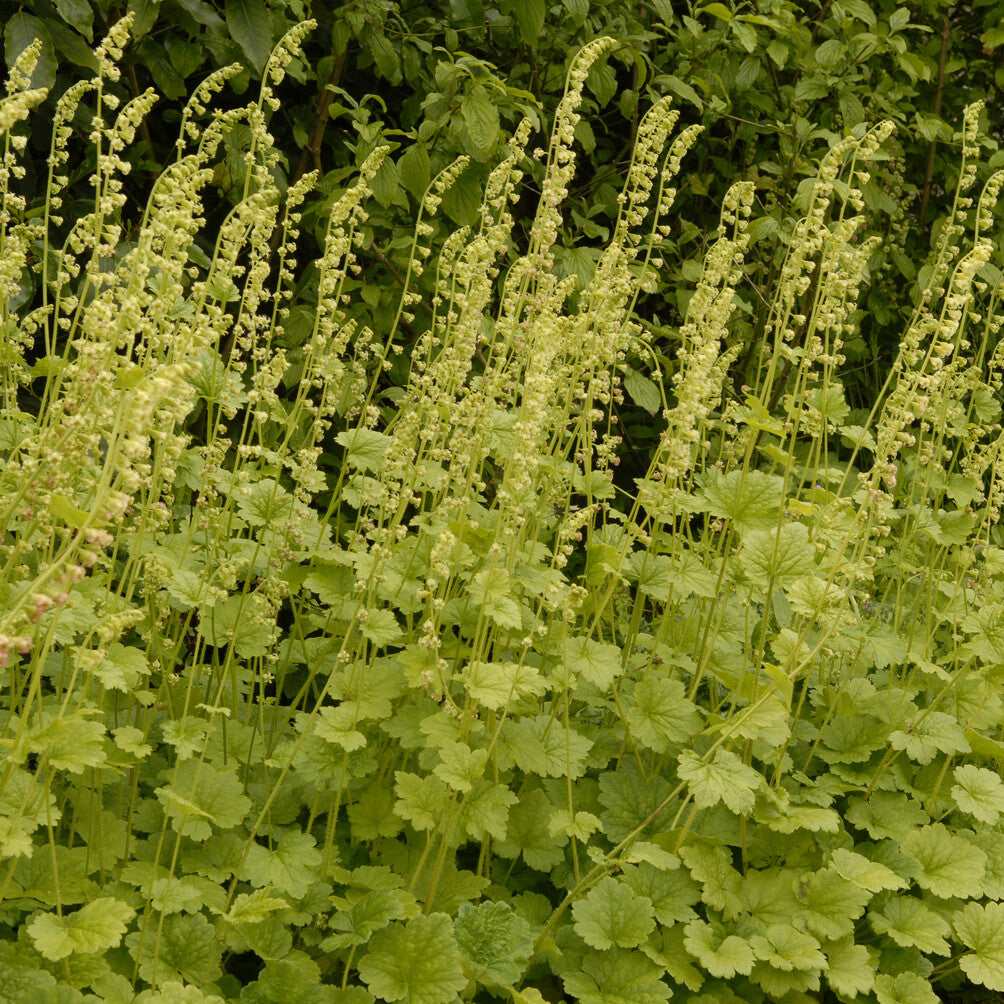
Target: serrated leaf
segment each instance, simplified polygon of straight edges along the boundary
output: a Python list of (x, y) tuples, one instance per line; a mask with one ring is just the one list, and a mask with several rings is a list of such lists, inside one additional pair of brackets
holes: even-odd
[(874, 951), (864, 946), (855, 944), (853, 936), (848, 936), (826, 946), (824, 950), (827, 958), (825, 977), (831, 988), (838, 993), (850, 997), (869, 992), (874, 984), (875, 974)]
[(431, 180), (431, 170), (429, 157), (425, 144), (420, 142), (416, 142), (406, 149), (398, 161), (398, 173), (402, 186), (417, 200), (422, 199)]
[(408, 821), (417, 830), (430, 830), (436, 827), (449, 799), (449, 790), (440, 777), (432, 776), (423, 777), (409, 772), (395, 771), (395, 791), (397, 798), (394, 811), (403, 819)]
[(360, 631), (375, 647), (379, 648), (396, 643), (403, 637), (403, 632), (395, 614), (392, 610), (386, 608), (369, 611), (365, 620), (359, 622)]
[(744, 906), (740, 897), (742, 876), (733, 868), (725, 850), (720, 847), (711, 847), (699, 844), (682, 847), (679, 853), (700, 888), (703, 901), (721, 913), (726, 920), (739, 915)]
[(483, 778), (476, 783), (461, 805), (460, 822), (472, 839), (479, 841), (489, 835), (500, 841), (506, 839), (509, 809), (518, 801), (516, 794), (503, 784), (494, 784)]
[(474, 661), (469, 664), (462, 676), (467, 693), (474, 702), (486, 709), (496, 710), (529, 695), (538, 696), (545, 692), (547, 685), (535, 667), (513, 661), (504, 663)]
[(723, 929), (696, 918), (686, 925), (684, 943), (688, 951), (711, 976), (724, 979), (733, 979), (737, 974), (750, 975), (755, 961), (755, 956), (751, 945), (739, 936), (725, 933)]
[(535, 788), (520, 798), (510, 811), (505, 841), (496, 843), (495, 850), (505, 858), (514, 858), (521, 853), (527, 865), (533, 869), (546, 872), (563, 860), (567, 838), (560, 834), (554, 835), (549, 832), (548, 823), (553, 807), (544, 792)]
[(526, 773), (546, 777), (569, 777), (574, 780), (582, 774), (584, 764), (592, 744), (586, 737), (572, 727), (566, 727), (556, 722), (547, 713), (515, 720), (507, 720), (503, 727), (502, 740), (517, 766)]
[(251, 800), (245, 796), (243, 786), (236, 775), (235, 768), (221, 768), (193, 759), (178, 762), (171, 784), (157, 789), (156, 793), (177, 831), (198, 841), (204, 841), (212, 835), (212, 824), (222, 830), (230, 829), (241, 823), (251, 807)]
[(909, 883), (882, 863), (873, 861), (858, 853), (842, 848), (837, 848), (832, 852), (831, 861), (834, 868), (841, 877), (848, 880), (873, 893), (888, 889), (893, 890), (906, 888)]
[(680, 745), (686, 743), (700, 731), (702, 722), (697, 707), (686, 698), (684, 686), (681, 681), (662, 675), (652, 670), (637, 683), (631, 694), (631, 703), (627, 712), (627, 723), (632, 735), (638, 742), (660, 754), (665, 752), (672, 745)]
[(333, 914), (329, 922), (329, 929), (335, 933), (326, 938), (320, 945), (323, 951), (332, 952), (348, 947), (365, 944), (374, 933), (383, 929), (403, 914), (404, 909), (398, 896), (390, 889), (375, 889), (367, 892), (352, 904), (348, 910), (340, 910)]
[(1004, 903), (970, 903), (953, 917), (953, 924), (960, 941), (971, 949), (971, 953), (962, 956), (958, 963), (965, 974), (974, 982), (996, 992), (1004, 992)]
[(90, 4), (87, 0), (54, 0), (57, 11), (62, 19), (90, 41), (92, 37), (93, 21), (93, 11)]
[(375, 934), (369, 942), (369, 950), (359, 962), (358, 969), (361, 978), (375, 995), (386, 1001), (404, 1000), (408, 1004), (446, 1004), (453, 1001), (466, 984), (450, 917), (442, 913), (433, 913), (426, 916), (418, 916), (404, 923), (397, 922)]
[(870, 924), (877, 933), (886, 935), (899, 946), (906, 948), (915, 947), (926, 954), (949, 955), (951, 948), (946, 938), (951, 932), (949, 925), (942, 917), (933, 911), (921, 900), (911, 896), (891, 897), (879, 910), (869, 911), (868, 918)]
[(294, 831), (285, 834), (270, 848), (254, 842), (249, 848), (241, 876), (257, 888), (270, 887), (295, 899), (305, 896), (310, 886), (318, 877), (317, 872), (322, 860), (321, 853), (316, 849), (314, 837), (308, 833)]
[(951, 790), (951, 795), (960, 809), (971, 814), (980, 822), (995, 826), (1004, 808), (1004, 785), (999, 774), (993, 771), (972, 765), (960, 765), (955, 768), (954, 774), (956, 783)]
[(214, 961), (215, 929), (202, 914), (172, 914), (163, 918), (162, 923), (126, 937), (126, 944), (138, 965), (140, 976), (149, 982), (154, 979), (166, 981), (173, 980), (199, 985), (216, 978), (220, 972)]
[(608, 690), (613, 682), (623, 672), (621, 648), (613, 644), (595, 641), (587, 637), (579, 637), (567, 638), (564, 654), (564, 663), (569, 671), (604, 691)]
[(471, 791), (475, 782), (482, 776), (489, 752), (483, 749), (473, 750), (464, 742), (450, 741), (439, 746), (437, 750), (441, 761), (434, 769), (434, 774), (445, 782), (452, 789), (465, 794)]
[(603, 950), (618, 946), (624, 948), (632, 948), (642, 943), (656, 925), (651, 901), (646, 897), (638, 895), (627, 883), (608, 876), (591, 889), (583, 899), (573, 904), (572, 909), (575, 930), (591, 947)]
[(770, 583), (781, 584), (812, 572), (815, 567), (815, 548), (809, 540), (807, 527), (801, 523), (785, 523), (779, 527), (766, 530), (753, 530), (744, 535), (742, 548), (739, 553), (739, 561), (745, 573), (754, 584), (765, 587)]
[(482, 156), (487, 155), (495, 145), (499, 134), (499, 117), (497, 108), (483, 85), (475, 82), (466, 89), (461, 104), (461, 113), (469, 136), (475, 147)]
[(769, 924), (764, 935), (754, 935), (749, 941), (757, 958), (774, 968), (786, 972), (797, 970), (822, 970), (826, 965), (826, 958), (820, 950), (820, 944), (815, 938), (797, 930), (789, 924)]
[(533, 946), (529, 925), (505, 903), (486, 901), (477, 906), (462, 904), (453, 927), (462, 963), (469, 978), (485, 983), (503, 986), (517, 982), (528, 964)]
[(7, 67), (12, 67), (18, 57), (28, 45), (37, 38), (43, 44), (29, 84), (30, 89), (43, 88), (52, 88), (55, 82), (57, 65), (51, 37), (45, 25), (40, 19), (19, 10), (10, 17), (4, 29), (5, 56)]
[(53, 718), (45, 724), (32, 730), (27, 746), (31, 752), (43, 755), (51, 768), (79, 775), (88, 768), (101, 766), (107, 760), (104, 745), (106, 730), (102, 722), (85, 719), (79, 711), (71, 715)]
[(566, 991), (571, 994), (582, 1004), (664, 1004), (671, 995), (670, 987), (660, 979), (662, 969), (638, 950), (614, 949), (600, 953), (590, 953), (583, 958), (581, 970), (563, 974), (562, 978)]
[(75, 953), (88, 954), (105, 951), (119, 945), (129, 922), (135, 915), (135, 911), (125, 903), (110, 897), (103, 897), (85, 904), (80, 910), (60, 916), (53, 914), (41, 914), (36, 916), (27, 927), (36, 948), (45, 958), (56, 961)]
[(659, 924), (668, 926), (676, 923), (689, 921), (696, 916), (692, 906), (701, 900), (701, 888), (685, 869), (678, 867), (679, 862), (677, 858), (677, 868), (667, 871), (645, 861), (637, 865), (628, 865), (623, 868), (623, 878), (635, 893), (651, 901), (655, 919)]
[(765, 530), (777, 525), (783, 505), (784, 491), (784, 482), (782, 478), (757, 470), (736, 469), (724, 474), (714, 470), (708, 475), (700, 492), (707, 501), (709, 510), (713, 515), (731, 520), (742, 534), (758, 529)]
[(103, 659), (93, 670), (95, 676), (105, 688), (127, 692), (136, 687), (140, 681), (150, 673), (150, 668), (145, 655), (141, 649), (115, 642), (108, 645)]
[(978, 847), (959, 835), (953, 833), (940, 822), (912, 831), (901, 840), (901, 848), (918, 860), (921, 870), (915, 877), (915, 881), (923, 888), (942, 898), (958, 897), (967, 898), (979, 895), (982, 880), (986, 867), (986, 854)]
[(272, 48), (272, 24), (268, 9), (263, 0), (226, 0), (225, 7), (226, 24), (231, 37), (236, 41), (251, 63), (259, 73), (264, 69)]
[(854, 931), (854, 922), (862, 915), (872, 893), (843, 878), (834, 868), (826, 868), (799, 879), (796, 888), (796, 896), (802, 908), (796, 916), (796, 923), (805, 923), (813, 933), (827, 940), (837, 940)]
[(513, 0), (512, 9), (523, 41), (531, 48), (535, 48), (544, 25), (546, 14), (546, 5), (545, 0)]
[(662, 396), (658, 387), (652, 380), (630, 367), (626, 367), (623, 373), (623, 384), (631, 398), (636, 404), (648, 411), (650, 415), (655, 415), (662, 407)]
[(337, 442), (346, 449), (346, 460), (351, 466), (368, 471), (379, 471), (383, 466), (385, 455), (392, 439), (387, 435), (370, 429), (360, 429), (343, 431), (335, 437)]
[(918, 802), (901, 793), (876, 791), (867, 800), (861, 797), (854, 797), (849, 800), (846, 817), (854, 826), (865, 830), (874, 840), (889, 839), (900, 841), (918, 828), (930, 822), (930, 818)]
[(881, 974), (875, 977), (873, 989), (878, 1004), (938, 1004), (939, 999), (928, 980), (916, 973), (906, 972), (895, 975)]
[(953, 716), (942, 712), (924, 712), (910, 729), (893, 731), (889, 737), (889, 744), (895, 749), (904, 750), (910, 758), (921, 764), (930, 763), (939, 752), (951, 755), (970, 750), (962, 727)]
[(709, 763), (688, 749), (678, 756), (678, 772), (681, 779), (686, 781), (695, 803), (699, 808), (709, 808), (722, 801), (732, 811), (741, 815), (749, 815), (753, 810), (755, 803), (755, 792), (763, 785), (763, 779), (755, 770), (742, 762), (736, 754), (720, 748), (715, 753), (713, 760)]

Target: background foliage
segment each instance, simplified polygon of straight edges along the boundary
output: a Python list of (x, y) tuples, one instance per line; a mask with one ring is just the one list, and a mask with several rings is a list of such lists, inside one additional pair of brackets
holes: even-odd
[[(123, 10), (67, 0), (10, 7), (5, 37), (10, 62), (30, 36), (43, 42), (32, 83), (53, 88), (32, 124), (3, 247), (31, 250), (4, 290), (4, 618), (30, 634), (5, 636), (1, 990), (13, 1000), (276, 1001), (580, 1001), (592, 1004), (833, 999), (910, 1004), (1004, 989), (1001, 662), (1004, 553), (999, 528), (999, 215), (960, 202), (953, 182), (964, 157), (971, 196), (998, 166), (1000, 7), (705, 6), (687, 11), (590, 3), (324, 8), (192, 0), (133, 5), (139, 35), (107, 93), (136, 98), (151, 80), (167, 97), (122, 152), (128, 172), (97, 158), (89, 111), (76, 114), (62, 217), (41, 224), (54, 99), (102, 64), (86, 49)], [(634, 243), (616, 223), (644, 113), (661, 93), (673, 94), (687, 151), (669, 231)], [(202, 74), (235, 58), (245, 65), (217, 102), (232, 111), (274, 85), (273, 148), (252, 111), (202, 146), (204, 221), (169, 200), (182, 104)], [(562, 111), (580, 161), (561, 217), (548, 201), (569, 137), (550, 159), (508, 142), (525, 114), (541, 148), (580, 46), (602, 31), (620, 40), (584, 72), (581, 117)], [(48, 295), (43, 273), (58, 248), (96, 266), (94, 295), (60, 294), (69, 332), (19, 323)], [(310, 12), (322, 21), (280, 82), (264, 70), (272, 41)], [(288, 271), (273, 191), (293, 195), (303, 268)], [(430, 181), (461, 153), (471, 160), (416, 233), (413, 224)], [(94, 220), (93, 175), (123, 181), (122, 219)], [(991, 104), (981, 129), (961, 116), (976, 86)], [(904, 125), (894, 136), (863, 127), (879, 117)], [(482, 202), (490, 176), (507, 198)], [(296, 184), (317, 168), (318, 192)]]

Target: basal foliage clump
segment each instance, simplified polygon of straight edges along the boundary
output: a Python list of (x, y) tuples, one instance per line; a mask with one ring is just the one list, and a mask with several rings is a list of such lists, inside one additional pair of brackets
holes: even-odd
[[(387, 150), (368, 156), (355, 183), (331, 195), (324, 255), (300, 278), (295, 258), (300, 206), (315, 176), (279, 191), (268, 124), (276, 87), (307, 25), (287, 36), (269, 61), (259, 101), (231, 112), (209, 110), (230, 69), (212, 75), (187, 104), (176, 151), (135, 226), (123, 224), (122, 153), (155, 101), (149, 93), (119, 107), (112, 90), (128, 20), (96, 51), (101, 74), (65, 93), (56, 109), (45, 216), (27, 215), (17, 193), (24, 122), (45, 95), (28, 87), (35, 50), (24, 52), (1, 105), (0, 299), (3, 369), (0, 578), (0, 998), (14, 1001), (512, 1002), (812, 1001), (923, 1002), (973, 986), (1004, 992), (1004, 702), (1004, 545), (1001, 538), (1000, 293), (994, 209), (1003, 174), (974, 191), (978, 105), (966, 112), (954, 213), (937, 234), (899, 355), (869, 414), (848, 408), (840, 375), (877, 244), (860, 191), (892, 128), (857, 129), (831, 149), (793, 218), (752, 384), (730, 393), (736, 291), (743, 282), (754, 190), (744, 182), (730, 189), (678, 336), (674, 369), (634, 383), (662, 431), (650, 469), (632, 485), (616, 477), (624, 359), (649, 350), (636, 299), (654, 280), (683, 157), (698, 138), (663, 100), (643, 117), (612, 237), (589, 276), (559, 275), (553, 251), (575, 162), (573, 139), (585, 75), (616, 43), (598, 38), (575, 58), (547, 150), (537, 213), (524, 243), (512, 226), (532, 129), (524, 122), (489, 178), (477, 224), (450, 234), (436, 213), (462, 162), (431, 182), (416, 226), (406, 290), (425, 269), (436, 279), (427, 325), (408, 290), (386, 343), (349, 316), (369, 182)], [(211, 229), (213, 167), (226, 134), (239, 126), (251, 135), (243, 198)], [(66, 132), (83, 118), (92, 132), (94, 206), (66, 218)], [(12, 308), (23, 269), (40, 273), (41, 303)], [(403, 363), (411, 374), (404, 389), (384, 377)]]

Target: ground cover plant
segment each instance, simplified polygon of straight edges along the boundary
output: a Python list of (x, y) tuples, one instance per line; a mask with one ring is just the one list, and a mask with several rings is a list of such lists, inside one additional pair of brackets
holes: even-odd
[[(585, 80), (616, 44), (601, 36), (575, 57), (548, 141), (525, 119), (489, 175), (474, 224), (456, 230), (439, 212), (464, 160), (436, 175), (422, 198), (394, 323), (381, 340), (352, 300), (369, 191), (388, 150), (377, 145), (355, 179), (329, 194), (323, 256), (304, 271), (295, 259), (303, 205), (315, 175), (278, 190), (268, 124), (278, 86), (309, 24), (288, 33), (263, 70), (260, 96), (244, 108), (211, 109), (233, 68), (216, 71), (185, 105), (176, 154), (134, 220), (123, 189), (127, 150), (155, 104), (152, 92), (121, 103), (112, 88), (128, 35), (127, 17), (94, 53), (99, 72), (58, 99), (43, 213), (28, 210), (18, 190), (26, 124), (46, 94), (30, 86), (37, 46), (21, 54), (0, 107), (4, 144), (0, 249), (3, 368), (0, 615), (0, 998), (17, 1001), (398, 1001), (629, 1002), (981, 1000), (1004, 989), (1004, 703), (1004, 548), (1001, 533), (999, 172), (978, 186), (980, 105), (968, 107), (957, 137), (959, 172), (952, 211), (933, 235), (895, 361), (867, 411), (846, 403), (841, 373), (881, 242), (861, 190), (890, 149), (891, 122), (847, 130), (791, 204), (775, 236), (778, 272), (747, 381), (735, 388), (737, 310), (754, 220), (752, 183), (730, 187), (668, 355), (656, 353), (638, 302), (657, 281), (677, 187), (700, 128), (680, 128), (668, 97), (644, 112), (610, 240), (589, 272), (567, 274), (554, 263)], [(626, 391), (651, 413), (659, 443), (642, 477), (621, 478), (618, 404)], [(241, 196), (206, 238), (217, 152), (236, 125), (250, 136)], [(93, 148), (92, 205), (71, 217), (62, 203), (68, 134), (83, 121)], [(533, 162), (544, 168), (529, 240), (517, 244), (510, 212)], [(37, 276), (40, 303), (17, 304), (25, 269)], [(407, 354), (395, 335), (403, 323), (419, 332)], [(418, 318), (422, 273), (434, 292)]]

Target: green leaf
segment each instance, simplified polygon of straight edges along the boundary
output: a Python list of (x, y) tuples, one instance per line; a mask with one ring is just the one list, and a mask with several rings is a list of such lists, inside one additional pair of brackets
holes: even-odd
[(727, 934), (720, 925), (713, 925), (697, 918), (686, 925), (684, 943), (688, 951), (710, 975), (724, 979), (732, 979), (738, 974), (749, 975), (753, 968), (755, 957), (752, 947), (747, 941), (737, 935)]
[(150, 668), (145, 655), (141, 649), (114, 642), (107, 646), (104, 657), (92, 672), (105, 688), (128, 692), (137, 686), (142, 679), (149, 675)]
[(469, 136), (479, 154), (483, 157), (487, 155), (495, 145), (499, 135), (499, 120), (498, 109), (489, 96), (488, 92), (482, 84), (475, 82), (466, 89), (461, 105), (461, 114)]
[(80, 711), (68, 716), (55, 718), (31, 732), (28, 745), (30, 751), (44, 756), (49, 766), (56, 770), (64, 770), (74, 774), (82, 774), (87, 768), (100, 766), (107, 760), (104, 745), (106, 730), (103, 723), (85, 719)]
[(971, 765), (960, 765), (955, 768), (954, 776), (956, 783), (951, 790), (951, 795), (960, 809), (971, 814), (980, 822), (994, 827), (1004, 809), (1004, 783), (997, 772)]
[(604, 950), (616, 945), (625, 948), (636, 947), (644, 941), (655, 926), (652, 902), (647, 897), (638, 895), (626, 882), (607, 876), (591, 889), (583, 899), (573, 904), (572, 909), (575, 930), (584, 941), (593, 948)]
[(326, 741), (334, 744), (349, 752), (362, 748), (366, 745), (366, 736), (356, 728), (359, 717), (359, 712), (355, 702), (343, 702), (336, 706), (323, 706), (313, 726), (315, 734)]
[(825, 868), (800, 879), (796, 889), (796, 895), (802, 907), (795, 918), (796, 923), (807, 925), (812, 932), (824, 939), (837, 940), (853, 932), (855, 920), (861, 916), (872, 894), (854, 883), (845, 879), (833, 868)]
[(887, 889), (893, 890), (905, 888), (910, 884), (904, 879), (882, 863), (873, 861), (862, 855), (843, 848), (837, 848), (832, 852), (831, 861), (834, 868), (841, 877), (853, 882), (862, 888), (874, 893)]
[(695, 106), (699, 111), (703, 111), (704, 107), (704, 102), (695, 89), (678, 77), (673, 75), (660, 75), (657, 79), (658, 83), (666, 85), (669, 89)]
[(590, 953), (583, 958), (580, 971), (564, 972), (561, 977), (567, 992), (583, 1004), (664, 1004), (672, 996), (669, 986), (660, 979), (663, 969), (639, 951), (618, 948), (600, 953)]
[(563, 777), (578, 778), (583, 772), (585, 762), (592, 744), (590, 740), (570, 726), (566, 727), (555, 721), (547, 714), (527, 716), (517, 721), (507, 720), (504, 725), (501, 741), (519, 768), (525, 772), (543, 777)]
[(632, 735), (638, 742), (660, 754), (665, 753), (670, 746), (685, 744), (700, 731), (702, 723), (697, 707), (686, 698), (683, 682), (665, 675), (661, 675), (655, 670), (651, 670), (636, 685), (631, 693), (631, 704), (627, 712), (627, 722)]
[(398, 173), (402, 186), (417, 200), (421, 200), (427, 189), (431, 179), (430, 161), (425, 143), (417, 142), (407, 148), (398, 160)]
[(947, 955), (952, 951), (946, 938), (951, 932), (949, 924), (922, 901), (912, 896), (891, 897), (879, 910), (869, 911), (868, 918), (870, 924), (877, 933), (886, 935), (898, 945), (904, 948), (915, 947), (926, 954)]
[(366, 619), (359, 622), (361, 633), (377, 648), (384, 647), (398, 642), (403, 636), (403, 632), (394, 612), (389, 609), (378, 609), (369, 611)]
[(449, 790), (440, 777), (432, 776), (423, 777), (409, 772), (395, 771), (395, 792), (397, 796), (395, 811), (401, 818), (409, 822), (417, 830), (431, 830), (436, 827), (449, 799)]
[(211, 29), (222, 29), (225, 25), (214, 9), (204, 0), (175, 0), (179, 5), (192, 16), (195, 21)]
[(232, 644), (237, 654), (243, 658), (255, 658), (263, 656), (272, 650), (278, 636), (278, 627), (263, 620), (260, 609), (254, 596), (233, 595), (202, 610), (197, 631), (209, 643), (217, 648)]
[(496, 844), (495, 849), (501, 856), (511, 859), (521, 853), (528, 867), (540, 871), (549, 871), (564, 859), (563, 848), (568, 838), (560, 834), (551, 834), (547, 823), (554, 809), (545, 793), (539, 789), (534, 789), (522, 796), (510, 812), (506, 840)]
[(763, 779), (755, 770), (743, 763), (737, 755), (719, 747), (710, 764), (688, 749), (678, 756), (678, 772), (681, 779), (686, 781), (695, 803), (699, 808), (709, 808), (723, 801), (731, 811), (741, 815), (749, 815), (753, 810), (755, 803), (755, 791), (763, 785)]
[(399, 83), (401, 79), (400, 61), (396, 50), (393, 44), (382, 31), (372, 29), (366, 35), (366, 46), (372, 55), (374, 62), (380, 75), (392, 83)]
[(225, 7), (226, 24), (231, 37), (236, 41), (251, 63), (260, 74), (264, 69), (272, 48), (272, 21), (264, 0), (226, 0)]
[(533, 945), (529, 926), (524, 919), (516, 915), (507, 903), (487, 901), (475, 906), (466, 903), (460, 906), (454, 926), (454, 932), (464, 970), (469, 978), (491, 985), (515, 984), (519, 980), (529, 961)]
[(546, 691), (547, 685), (535, 667), (513, 661), (504, 663), (471, 661), (461, 676), (470, 699), (480, 706), (489, 710), (496, 710), (527, 696), (538, 696)]
[(638, 865), (627, 865), (623, 867), (624, 880), (636, 894), (651, 901), (654, 915), (658, 924), (667, 926), (691, 920), (696, 916), (691, 907), (701, 899), (701, 888), (686, 870), (677, 866), (669, 872), (644, 861)]
[(497, 623), (504, 627), (517, 628), (521, 626), (522, 622), (520, 607), (511, 595), (512, 588), (508, 571), (503, 568), (494, 567), (484, 569), (473, 576), (468, 585), (468, 594), (473, 605), (482, 610)]
[(195, 759), (188, 759), (178, 763), (172, 784), (157, 789), (156, 793), (177, 831), (198, 841), (204, 841), (212, 835), (211, 823), (221, 830), (231, 829), (241, 823), (251, 807), (251, 801), (244, 794), (244, 789), (236, 774), (236, 768), (219, 768)]
[(346, 449), (346, 460), (353, 467), (368, 471), (378, 471), (382, 469), (386, 452), (392, 440), (388, 435), (371, 430), (361, 428), (354, 430), (347, 430), (340, 433), (335, 437), (337, 443)]
[(125, 942), (138, 965), (140, 976), (147, 982), (177, 980), (199, 986), (213, 981), (220, 972), (214, 960), (216, 931), (203, 914), (171, 914), (163, 918), (163, 923), (147, 925), (143, 931), (128, 935)]
[(954, 834), (940, 822), (910, 832), (901, 842), (902, 849), (917, 859), (921, 869), (915, 880), (923, 888), (942, 898), (960, 897), (967, 898), (979, 895), (987, 861), (986, 854), (979, 848), (961, 836)]
[(4, 31), (5, 57), (8, 68), (12, 68), (17, 58), (35, 39), (39, 39), (42, 45), (35, 68), (31, 76), (30, 88), (52, 88), (55, 83), (57, 65), (51, 37), (43, 22), (34, 16), (18, 11), (8, 20)]
[(318, 869), (323, 857), (315, 846), (316, 840), (311, 834), (298, 831), (292, 831), (282, 836), (272, 849), (255, 842), (250, 846), (241, 876), (257, 888), (271, 887), (280, 892), (288, 893), (294, 900), (305, 896), (310, 886), (318, 877)]
[(906, 972), (895, 975), (881, 974), (875, 977), (873, 989), (878, 1004), (938, 1004), (939, 999), (928, 980), (916, 973)]
[(503, 784), (495, 784), (481, 778), (463, 801), (460, 812), (460, 823), (466, 830), (469, 837), (480, 842), (487, 834), (501, 841), (506, 839), (509, 809), (519, 801), (516, 794)]
[(150, 31), (157, 19), (162, 0), (129, 0), (126, 11), (133, 14), (133, 20), (130, 31), (134, 38), (139, 39)]
[(839, 994), (852, 998), (859, 994), (868, 993), (874, 984), (875, 975), (874, 950), (855, 943), (852, 935), (841, 939), (826, 946), (827, 967), (825, 971), (826, 980), (831, 988)]
[(453, 933), (450, 917), (442, 913), (433, 913), (426, 916), (418, 916), (402, 924), (397, 922), (377, 933), (370, 940), (368, 953), (359, 961), (358, 970), (361, 978), (375, 995), (386, 1001), (404, 1000), (408, 1004), (449, 1004), (464, 987), (467, 981), (463, 973), (460, 955)]
[(1004, 992), (1004, 904), (998, 903), (979, 904), (971, 902), (953, 916), (953, 924), (960, 941), (971, 949), (971, 953), (962, 956), (958, 963), (965, 974), (974, 982), (996, 992)]
[(564, 663), (567, 669), (603, 691), (608, 690), (613, 682), (623, 672), (621, 648), (613, 644), (595, 641), (587, 637), (569, 637), (566, 642)]
[(135, 910), (125, 903), (110, 897), (102, 897), (86, 904), (78, 911), (60, 916), (53, 914), (41, 914), (36, 916), (27, 927), (37, 950), (47, 959), (57, 961), (75, 953), (88, 954), (105, 951), (119, 945), (130, 921), (135, 915)]
[(707, 500), (709, 511), (715, 516), (731, 520), (743, 535), (752, 530), (766, 530), (777, 525), (783, 507), (784, 491), (784, 480), (776, 475), (770, 475), (758, 470), (737, 469), (724, 474), (713, 470), (706, 478), (700, 493)]
[(473, 165), (466, 169), (444, 193), (442, 199), (442, 209), (451, 220), (459, 226), (473, 225), (479, 218), (483, 193), (482, 186), (482, 174), (478, 171), (477, 166)]
[(441, 762), (434, 769), (434, 774), (446, 783), (451, 789), (465, 794), (471, 791), (475, 782), (481, 778), (488, 756), (488, 751), (483, 749), (473, 750), (464, 742), (449, 741), (443, 744), (437, 749)]
[(630, 367), (625, 367), (622, 378), (624, 386), (633, 401), (654, 416), (662, 407), (662, 395), (657, 385), (649, 378)]
[(523, 41), (532, 48), (535, 48), (544, 25), (546, 13), (546, 0), (512, 0), (512, 9)]
[(918, 802), (901, 793), (876, 791), (867, 800), (862, 797), (854, 797), (849, 800), (846, 819), (856, 827), (866, 830), (873, 840), (891, 839), (900, 841), (919, 827), (930, 822), (930, 818)]
[(339, 910), (333, 913), (329, 922), (329, 929), (335, 932), (321, 943), (321, 949), (326, 952), (335, 952), (347, 947), (365, 944), (373, 934), (385, 928), (402, 915), (404, 909), (398, 896), (391, 889), (375, 889), (367, 892), (354, 902), (348, 910)]
[(758, 959), (777, 969), (787, 972), (795, 970), (823, 970), (826, 965), (826, 958), (820, 950), (819, 942), (811, 936), (797, 930), (789, 924), (770, 924), (764, 935), (755, 935), (750, 939), (750, 943)]
[(93, 25), (93, 11), (88, 0), (54, 0), (55, 6), (61, 18), (69, 25), (90, 41), (92, 37)]
[(893, 749), (904, 750), (910, 758), (921, 764), (929, 764), (939, 752), (951, 755), (963, 752), (969, 752), (969, 746), (962, 727), (954, 716), (946, 713), (925, 711), (921, 713), (916, 723), (906, 730), (896, 730), (889, 735), (889, 744)]
[(744, 907), (740, 895), (742, 876), (733, 866), (725, 850), (720, 847), (711, 847), (701, 844), (694, 844), (681, 848), (679, 853), (701, 890), (701, 898), (708, 905), (721, 912), (726, 919), (737, 917)]
[(808, 537), (808, 529), (803, 523), (787, 523), (767, 530), (754, 530), (744, 535), (742, 548), (739, 553), (739, 561), (746, 574), (754, 584), (764, 587), (771, 583), (781, 584), (812, 572), (815, 567), (815, 549)]

